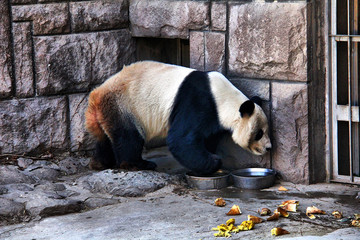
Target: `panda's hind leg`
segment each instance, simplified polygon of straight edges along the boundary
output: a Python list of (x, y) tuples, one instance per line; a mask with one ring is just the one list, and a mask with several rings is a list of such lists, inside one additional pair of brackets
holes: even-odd
[(140, 134), (132, 120), (128, 118), (126, 118), (119, 122), (121, 122), (112, 132), (112, 147), (116, 162), (116, 167), (125, 169), (134, 170), (154, 170), (157, 166), (155, 163), (148, 161), (142, 159), (142, 152), (144, 144), (144, 140), (141, 134)]
[(101, 170), (115, 167), (116, 163), (112, 147), (112, 144), (109, 138), (105, 135), (103, 139), (97, 141), (96, 143), (96, 147), (95, 154), (91, 161), (89, 165), (91, 169), (96, 170)]

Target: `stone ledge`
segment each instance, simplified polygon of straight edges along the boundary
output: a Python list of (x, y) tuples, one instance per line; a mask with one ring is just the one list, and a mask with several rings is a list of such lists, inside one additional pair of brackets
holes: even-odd
[(150, 1), (135, 0), (130, 1), (129, 14), (131, 26), (132, 36), (139, 37), (152, 37), (175, 38), (180, 38), (185, 39), (189, 38), (189, 30), (201, 30), (209, 27), (209, 2), (197, 1), (168, 1), (156, 0)]

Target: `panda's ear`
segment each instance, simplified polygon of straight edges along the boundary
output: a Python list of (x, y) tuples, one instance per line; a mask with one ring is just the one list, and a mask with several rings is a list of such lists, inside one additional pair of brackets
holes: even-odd
[(252, 101), (261, 107), (262, 107), (262, 103), (263, 101), (260, 97), (256, 96), (252, 97), (250, 100)]
[(251, 116), (254, 110), (255, 106), (254, 102), (250, 101), (252, 100), (248, 100), (244, 102), (240, 107), (239, 111), (241, 115), (241, 117), (242, 117), (249, 116), (247, 117)]

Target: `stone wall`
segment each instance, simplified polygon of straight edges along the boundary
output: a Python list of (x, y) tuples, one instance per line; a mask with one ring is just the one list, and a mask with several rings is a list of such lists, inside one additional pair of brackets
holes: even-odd
[(0, 109), (0, 154), (40, 154), (48, 151), (75, 152), (93, 149), (93, 143), (83, 128), (87, 94), (92, 88), (120, 69), (124, 65), (135, 61), (135, 37), (152, 37), (190, 39), (190, 66), (202, 70), (216, 70), (222, 72), (249, 97), (257, 95), (264, 99), (264, 109), (268, 115), (274, 149), (271, 153), (261, 157), (253, 156), (235, 146), (228, 137), (223, 139), (220, 153), (225, 157), (224, 164), (229, 167), (267, 166), (275, 168), (285, 180), (296, 182), (309, 182), (308, 132), (308, 26), (309, 3), (305, 1), (194, 1), (160, 0), (145, 1), (141, 0), (97, 0), (91, 1), (69, 0), (11, 0), (0, 3)]
[(135, 61), (134, 55), (135, 45), (129, 29), (128, 1), (124, 0), (101, 1), (23, 0), (0, 1), (1, 28), (0, 65), (2, 70), (0, 77), (0, 154), (42, 154), (49, 151), (56, 152), (87, 150), (93, 149), (93, 143), (83, 128), (84, 118), (84, 113), (87, 103), (87, 94), (95, 86), (114, 73), (120, 70), (124, 64), (128, 64)]

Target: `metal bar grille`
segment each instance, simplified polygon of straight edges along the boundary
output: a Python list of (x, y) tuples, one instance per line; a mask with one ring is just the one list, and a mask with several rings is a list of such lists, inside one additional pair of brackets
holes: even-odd
[(358, 31), (359, 25), (358, 14), (359, 16), (359, 0), (331, 0), (331, 32), (329, 36), (331, 45), (331, 68), (332, 82), (331, 90), (332, 124), (332, 173), (331, 179), (334, 181), (360, 184), (360, 116), (359, 107), (360, 103), (359, 92), (359, 64), (358, 57), (359, 53), (358, 42), (360, 42), (360, 36)]

